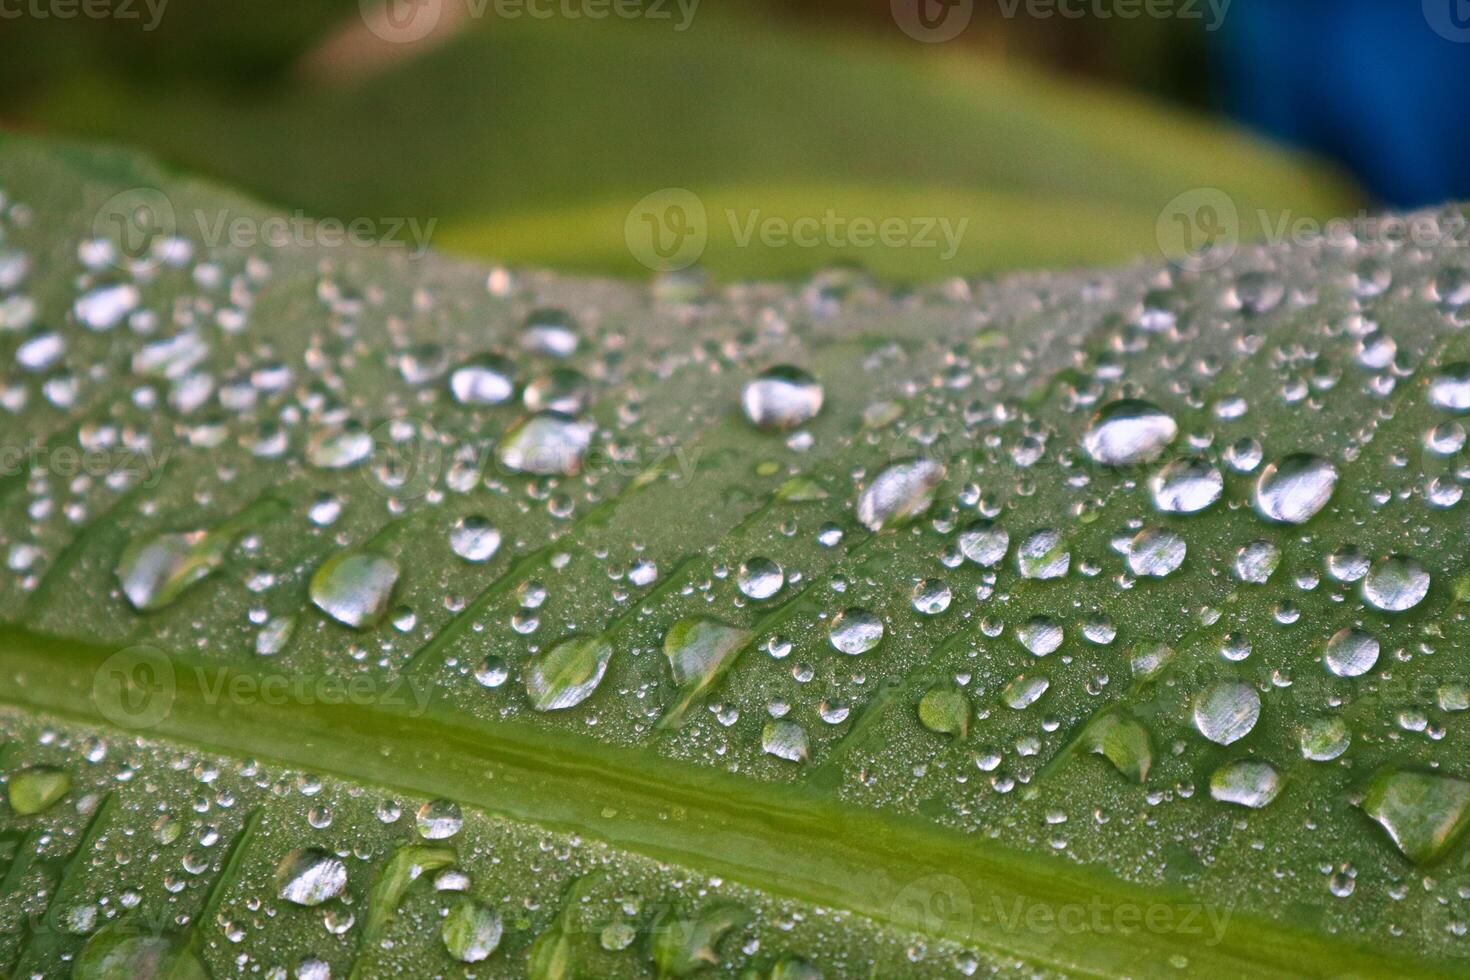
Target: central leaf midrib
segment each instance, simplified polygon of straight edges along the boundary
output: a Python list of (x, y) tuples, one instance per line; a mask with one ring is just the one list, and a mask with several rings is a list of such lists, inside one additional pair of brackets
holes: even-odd
[[(138, 733), (186, 742), (241, 757), (259, 757), (400, 792), (446, 797), (555, 831), (575, 833), (653, 858), (720, 875), (791, 898), (846, 910), (910, 931), (1085, 975), (1136, 974), (1141, 961), (1173, 973), (1168, 961), (1182, 957), (1196, 970), (1236, 976), (1327, 974), (1375, 969), (1403, 974), (1403, 958), (1379, 961), (1376, 953), (1275, 925), (1234, 915), (1218, 946), (1187, 934), (1089, 932), (1086, 944), (1053, 926), (1032, 927), (1024, 913), (1018, 921), (994, 921), (1009, 910), (1170, 906), (1199, 905), (1183, 894), (1135, 887), (1049, 860), (998, 849), (981, 839), (839, 804), (799, 787), (761, 783), (574, 736), (555, 735), (512, 722), (482, 722), (430, 708), (426, 714), (366, 705), (214, 703), (191, 662), (176, 659), (176, 690), (171, 711), (158, 728)], [(0, 689), (0, 701), (101, 726), (110, 724), (92, 700), (93, 680), (112, 651), (5, 628), (0, 631), (0, 668), (13, 682)], [(988, 922), (914, 921), (898, 903), (924, 879), (963, 888)], [(1434, 964), (1420, 963), (1424, 975), (1434, 975)]]

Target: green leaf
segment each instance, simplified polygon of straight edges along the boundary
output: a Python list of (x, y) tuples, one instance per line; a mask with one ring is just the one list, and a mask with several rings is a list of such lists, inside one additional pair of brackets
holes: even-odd
[[(1464, 972), (1462, 868), (1470, 738), (1462, 670), (1470, 613), (1454, 586), (1466, 573), (1463, 416), (1452, 397), (1470, 351), (1470, 270), (1456, 245), (1387, 243), (1369, 223), (1353, 244), (1246, 250), (1215, 268), (1192, 262), (894, 289), (844, 268), (795, 286), (610, 283), (324, 243), (271, 246), (137, 232), (138, 202), (248, 225), (278, 214), (125, 153), (10, 137), (0, 142), (0, 548), (0, 764), (11, 800), (54, 798), (31, 814), (0, 813), (0, 970), (27, 977), (122, 947), (106, 929), (168, 939), (138, 950), (160, 960), (184, 949), (211, 974), (452, 975), (502, 927), (482, 970), (495, 975), (634, 977), (819, 970), (824, 977), (1457, 975)], [(500, 452), (551, 389), (578, 392), (579, 466), (526, 464)], [(774, 365), (797, 364), (823, 388), (821, 410), (787, 432), (761, 431), (743, 413), (747, 385)], [(220, 536), (203, 574), (159, 574), (138, 609), (117, 574), (133, 543), (199, 531)], [(513, 365), (488, 402), (453, 374), (490, 353)], [(26, 790), (35, 772), (67, 774), (67, 792)], [(1457, 211), (1419, 218), (1448, 232)]]

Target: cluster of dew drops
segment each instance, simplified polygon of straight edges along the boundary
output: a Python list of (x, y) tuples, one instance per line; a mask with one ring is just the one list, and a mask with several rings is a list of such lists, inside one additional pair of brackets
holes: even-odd
[[(268, 357), (233, 376), (209, 374), (210, 330), (239, 334), (250, 325), (252, 296), (272, 272), (266, 259), (251, 256), (236, 274), (197, 256), (190, 241), (170, 237), (156, 242), (147, 260), (127, 262), (103, 239), (86, 239), (76, 252), (84, 272), (70, 318), (79, 329), (102, 335), (125, 328), (139, 337), (130, 368), (143, 381), (131, 394), (137, 408), (164, 406), (183, 418), (212, 405), (242, 414), (296, 384), (298, 367)], [(1307, 451), (1267, 456), (1262, 440), (1247, 437), (1211, 453), (1209, 438), (1184, 440), (1175, 414), (1139, 393), (1105, 402), (1091, 411), (1075, 447), (1100, 468), (1146, 472), (1139, 485), (1159, 516), (1201, 515), (1222, 504), (1228, 472), (1251, 479), (1251, 509), (1264, 526), (1305, 526), (1333, 503), (1345, 461)], [(490, 351), (459, 361), (442, 345), (424, 344), (399, 353), (397, 369), (410, 385), (442, 384), (466, 411), (519, 402), (525, 413), (497, 442), (497, 458), (511, 472), (550, 478), (574, 476), (599, 431), (587, 416), (595, 386), (579, 369), (557, 363), (525, 381), (511, 356)], [(61, 410), (75, 406), (88, 379), (61, 367), (67, 350), (67, 328), (48, 323), (25, 286), (33, 265), (27, 253), (0, 240), (0, 332), (15, 338), (14, 365), (0, 385), (0, 408), (18, 414), (36, 397)], [(953, 529), (953, 545), (940, 559), (996, 570), (1008, 565), (1024, 580), (1046, 581), (1097, 570), (1072, 558), (1065, 527), (1008, 528), (996, 510)], [(159, 535), (130, 544), (116, 571), (125, 598), (140, 611), (160, 608), (220, 565), (224, 549), (217, 534), (204, 530)], [(1470, 784), (1446, 775), (1387, 772), (1362, 804), (1401, 850), (1418, 860), (1412, 825), (1456, 825), (1470, 810)], [(351, 628), (368, 629), (387, 614), (402, 570), (385, 555), (358, 551), (332, 556), (312, 576), (310, 599), (322, 613)], [(920, 457), (896, 460), (852, 488), (852, 515), (869, 532), (882, 533), (924, 518), (950, 475), (943, 460)], [(1408, 552), (1371, 556), (1347, 543), (1322, 559), (1332, 580), (1353, 585), (1364, 611), (1395, 616), (1421, 607), (1435, 584), (1421, 559)], [(742, 388), (739, 407), (752, 427), (787, 439), (823, 413), (826, 382), (802, 368), (782, 363), (755, 373)], [(1470, 412), (1470, 360), (1452, 359), (1428, 365), (1421, 398), (1433, 421), (1418, 437), (1430, 458), (1459, 459), (1467, 441), (1463, 417)], [(605, 675), (608, 655), (593, 642), (546, 654), (574, 672), (526, 669), (527, 690), (539, 710), (565, 710), (590, 698)], [(1262, 714), (1261, 694), (1248, 683), (1224, 680), (1192, 693), (1192, 722), (1200, 737), (1226, 747), (1250, 735)], [(374, 437), (342, 411), (322, 404), (304, 451), (309, 466), (335, 470), (361, 466), (373, 457)], [(1191, 558), (1188, 536), (1160, 523), (1139, 525), (1114, 543), (1132, 577), (1168, 580)], [(142, 285), (160, 269), (186, 270), (196, 285), (225, 297), (209, 316), (168, 325), (143, 303)], [(1266, 807), (1281, 793), (1283, 778), (1272, 763), (1251, 757), (1225, 764), (1210, 779), (1213, 799), (1248, 808)], [(525, 316), (519, 343), (542, 362), (566, 361), (584, 342), (575, 316), (548, 306)], [(1321, 667), (1338, 678), (1364, 677), (1380, 662), (1380, 638), (1359, 622), (1322, 638)], [(839, 654), (862, 658), (880, 647), (890, 626), (878, 610), (849, 605), (827, 619), (827, 641)], [(1402, 373), (1394, 340), (1367, 315), (1349, 317), (1358, 367), (1388, 392)], [(1424, 304), (1453, 334), (1470, 321), (1470, 271), (1449, 264), (1425, 287)], [(771, 702), (760, 748), (777, 759), (800, 764), (811, 756), (809, 735), (780, 700)], [(1239, 275), (1228, 304), (1236, 316), (1263, 315), (1299, 299), (1269, 272)], [(465, 562), (488, 563), (502, 548), (501, 531), (485, 516), (467, 516), (446, 531), (450, 551)], [(791, 588), (790, 577), (778, 562), (755, 553), (740, 563), (735, 583), (746, 600), (769, 603)], [(1301, 757), (1321, 763), (1343, 757), (1353, 741), (1346, 724), (1326, 716), (1300, 725)], [(1262, 584), (1276, 573), (1281, 550), (1266, 537), (1241, 544), (1229, 564), (1240, 583)], [(936, 732), (961, 735), (970, 720), (968, 702), (940, 693), (920, 707), (920, 721)], [(1067, 624), (1039, 617), (1014, 628), (1019, 643), (1039, 660), (1061, 648)], [(957, 599), (939, 570), (912, 587), (911, 608), (920, 616), (942, 616)], [(1425, 505), (1447, 511), (1459, 505), (1468, 473), (1462, 464), (1425, 479)], [(263, 460), (287, 455), (292, 443), (286, 422), (268, 420), (250, 431), (243, 444)], [(999, 692), (1005, 707), (1022, 712), (1047, 695), (1048, 676), (1038, 671), (1017, 678)], [(7, 542), (7, 565), (25, 588), (35, 587), (45, 555), (34, 543)], [(1393, 274), (1387, 265), (1367, 263), (1354, 274), (1354, 289), (1364, 303), (1391, 289)], [(288, 644), (295, 621), (261, 616), (255, 650), (271, 656)], [(336, 316), (351, 318), (364, 300), (325, 277), (318, 296)], [(191, 445), (206, 448), (227, 439), (229, 427), (211, 415), (181, 428)], [(1166, 333), (1177, 326), (1168, 304), (1143, 303), (1135, 327), (1146, 333)], [(135, 431), (89, 423), (79, 437), (93, 447), (149, 437)], [(1135, 653), (1130, 668), (1144, 679), (1166, 669), (1171, 651), (1155, 646)], [(504, 686), (511, 670), (492, 656), (473, 675), (487, 689)], [(324, 528), (337, 520), (343, 502), (327, 497), (311, 504), (309, 519)], [(1450, 684), (1437, 695), (1444, 712), (1470, 708), (1470, 688)], [(1081, 627), (1088, 642), (1107, 647), (1117, 632), (1104, 616)], [(1116, 739), (1103, 754), (1122, 771), (1139, 771), (1139, 749), (1118, 749)], [(1252, 654), (1249, 639), (1233, 635), (1219, 650), (1224, 660), (1239, 662)], [(1242, 399), (1226, 397), (1211, 408), (1221, 421), (1247, 412)], [(779, 660), (791, 651), (790, 640), (774, 635), (760, 639), (761, 649)], [(834, 548), (845, 534), (835, 520), (816, 530), (817, 544)], [(647, 586), (658, 574), (652, 563), (635, 563), (627, 572), (633, 583)], [(545, 599), (543, 587), (529, 582), (521, 606), (531, 612)], [(832, 725), (848, 720), (846, 705), (834, 703), (820, 713)], [(24, 207), (0, 201), (13, 225), (30, 223)], [(489, 286), (503, 295), (509, 290), (508, 273), (496, 272)], [(981, 752), (976, 761), (987, 772), (999, 763), (994, 753)], [(975, 507), (985, 498), (967, 486), (959, 500)], [(1307, 391), (1285, 390), (1288, 406), (1306, 397)], [(1019, 464), (1035, 458), (1022, 449), (1010, 454)], [(41, 522), (48, 510), (38, 498), (31, 503)]]

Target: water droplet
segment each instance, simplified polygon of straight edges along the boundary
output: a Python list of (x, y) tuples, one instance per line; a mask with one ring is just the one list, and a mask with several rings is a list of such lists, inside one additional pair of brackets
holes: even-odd
[(1131, 541), (1127, 561), (1130, 569), (1135, 575), (1153, 577), (1167, 577), (1181, 566), (1186, 557), (1187, 547), (1183, 538), (1174, 532), (1164, 528), (1154, 527), (1141, 530)]
[(501, 687), (508, 678), (509, 671), (503, 659), (494, 655), (488, 655), (475, 670), (474, 677), (481, 686), (492, 689)]
[(1427, 596), (1431, 582), (1431, 575), (1416, 559), (1401, 555), (1393, 555), (1375, 563), (1362, 582), (1361, 589), (1364, 600), (1375, 609), (1386, 612), (1403, 612), (1416, 606)]
[(1064, 629), (1050, 617), (1036, 616), (1017, 628), (1016, 635), (1019, 642), (1034, 656), (1043, 657), (1055, 652), (1061, 645), (1064, 639)]
[(1380, 648), (1378, 640), (1365, 630), (1349, 627), (1340, 630), (1327, 641), (1324, 657), (1325, 666), (1332, 673), (1341, 677), (1356, 677), (1366, 673), (1373, 668), (1378, 659)]
[(28, 816), (43, 812), (52, 806), (69, 792), (71, 785), (71, 777), (67, 771), (53, 766), (31, 766), (18, 771), (9, 776), (7, 788), (10, 808), (17, 816)]
[(481, 563), (489, 560), (499, 549), (501, 542), (501, 533), (484, 516), (472, 515), (461, 518), (455, 523), (450, 532), (451, 547), (455, 554), (466, 561), (474, 563)]
[(126, 317), (136, 309), (141, 301), (141, 295), (137, 287), (129, 283), (114, 283), (98, 286), (77, 299), (74, 305), (74, 313), (78, 321), (90, 330), (100, 332), (112, 330)]
[(498, 457), (502, 465), (513, 471), (542, 475), (574, 475), (580, 471), (583, 458), (591, 442), (593, 427), (588, 423), (553, 413), (541, 413), (523, 419), (506, 432), (498, 448)]
[(526, 670), (525, 686), (533, 708), (538, 711), (562, 710), (576, 706), (591, 696), (601, 682), (613, 652), (612, 646), (599, 636), (590, 638), (573, 637), (563, 641), (532, 662)]
[(821, 409), (824, 399), (824, 390), (814, 377), (802, 369), (786, 365), (769, 368), (747, 383), (742, 392), (742, 406), (746, 416), (756, 427), (768, 431), (785, 431), (801, 425), (815, 417)]
[(1274, 522), (1290, 524), (1303, 524), (1325, 507), (1331, 498), (1338, 479), (1338, 471), (1330, 462), (1319, 456), (1301, 453), (1286, 456), (1278, 462), (1267, 465), (1262, 471), (1255, 488), (1255, 508), (1262, 516)]
[(967, 560), (983, 567), (994, 567), (1003, 561), (1009, 546), (1009, 536), (1005, 529), (984, 519), (970, 524), (959, 534), (958, 543), (961, 552)]
[(449, 954), (460, 962), (471, 963), (483, 961), (491, 955), (499, 945), (503, 932), (502, 920), (498, 913), (471, 899), (465, 899), (454, 906), (444, 920), (441, 927), (441, 936)]
[(1330, 761), (1343, 755), (1351, 744), (1351, 734), (1346, 724), (1339, 718), (1324, 716), (1307, 721), (1300, 730), (1300, 748), (1303, 758), (1314, 761)]
[(1218, 469), (1209, 461), (1199, 457), (1184, 457), (1168, 463), (1150, 478), (1149, 486), (1157, 509), (1167, 513), (1196, 513), (1207, 508), (1219, 500), (1223, 492), (1223, 478)]
[(919, 581), (911, 592), (911, 602), (914, 609), (922, 615), (939, 615), (948, 609), (952, 600), (952, 593), (949, 587), (943, 580), (935, 578), (927, 578)]
[(1210, 786), (1211, 795), (1215, 800), (1257, 809), (1264, 807), (1274, 800), (1281, 790), (1281, 779), (1276, 769), (1268, 763), (1254, 760), (1238, 760), (1227, 763), (1216, 770), (1211, 777)]
[(1048, 690), (1050, 683), (1049, 678), (1041, 675), (1026, 676), (1020, 675), (1008, 683), (1001, 692), (1001, 700), (1008, 707), (1014, 710), (1024, 710), (1040, 698)]
[(945, 478), (947, 469), (938, 462), (927, 459), (913, 459), (890, 464), (860, 494), (857, 507), (857, 520), (874, 532), (903, 525), (925, 513), (933, 503), (935, 491)]
[(348, 877), (346, 867), (340, 859), (318, 848), (306, 848), (287, 855), (278, 867), (277, 876), (280, 898), (301, 906), (316, 906), (337, 897), (345, 889)]
[(967, 734), (971, 716), (970, 702), (964, 692), (952, 686), (943, 685), (930, 688), (921, 698), (918, 705), (918, 714), (921, 724), (931, 732), (964, 738)]
[(660, 728), (678, 727), (682, 723), (690, 707), (705, 695), (729, 670), (751, 639), (751, 634), (746, 630), (710, 619), (691, 618), (676, 622), (664, 636), (663, 650), (679, 695), (659, 721)]
[(199, 530), (190, 532), (157, 534), (133, 539), (119, 557), (115, 572), (127, 599), (138, 611), (150, 611), (166, 607), (192, 585), (208, 576), (221, 565), (229, 537)]
[(844, 654), (855, 655), (866, 653), (878, 645), (884, 634), (884, 625), (879, 617), (868, 610), (858, 607), (849, 607), (834, 617), (829, 629), (829, 641), (833, 647)]
[(1017, 550), (1016, 562), (1019, 573), (1025, 578), (1043, 580), (1064, 577), (1070, 569), (1070, 553), (1066, 548), (1061, 533), (1053, 529), (1045, 528), (1034, 531), (1024, 539)]
[(373, 436), (354, 422), (349, 422), (338, 428), (321, 430), (312, 436), (306, 447), (307, 460), (313, 466), (326, 469), (345, 469), (361, 463), (372, 455), (374, 448)]
[(1229, 745), (1250, 733), (1258, 720), (1261, 708), (1259, 695), (1250, 685), (1236, 681), (1222, 681), (1214, 684), (1196, 696), (1194, 700), (1193, 716), (1196, 729), (1207, 739), (1221, 745)]
[(1129, 466), (1150, 462), (1159, 457), (1163, 451), (1177, 437), (1178, 427), (1173, 418), (1152, 403), (1134, 399), (1126, 399), (1110, 403), (1097, 412), (1083, 438), (1083, 448), (1094, 461), (1105, 466)]
[(488, 353), (479, 356), (455, 369), (450, 378), (450, 390), (456, 402), (465, 405), (499, 405), (511, 400), (515, 394), (515, 367), (508, 359), (498, 354)]
[(1147, 729), (1139, 722), (1119, 709), (1102, 714), (1088, 724), (1080, 738), (1079, 745), (1083, 750), (1102, 755), (1109, 760), (1122, 775), (1136, 783), (1144, 783), (1153, 761), (1152, 743)]
[(737, 578), (737, 584), (740, 592), (748, 598), (758, 601), (769, 599), (778, 593), (784, 586), (784, 573), (780, 565), (768, 558), (757, 556), (749, 559), (741, 565)]
[(1457, 413), (1470, 413), (1470, 362), (1458, 362), (1446, 366), (1436, 373), (1430, 383), (1429, 392), (1429, 403), (1439, 409)]
[(1426, 867), (1445, 854), (1470, 824), (1470, 782), (1442, 775), (1387, 768), (1375, 773), (1361, 804), (1363, 811), (1382, 826), (1402, 853), (1417, 864)]
[(526, 387), (523, 393), (523, 400), (526, 408), (534, 412), (548, 411), (568, 416), (574, 416), (585, 409), (591, 394), (591, 385), (581, 372), (571, 368), (561, 367), (536, 377)]
[(799, 724), (788, 719), (770, 719), (765, 724), (762, 734), (762, 748), (766, 753), (791, 762), (803, 762), (809, 757), (809, 745), (806, 732)]
[(416, 828), (421, 837), (428, 840), (440, 840), (452, 837), (458, 833), (463, 823), (462, 813), (458, 804), (451, 800), (439, 799), (423, 803), (416, 814)]
[(388, 607), (391, 595), (399, 576), (399, 567), (391, 559), (375, 553), (360, 551), (344, 551), (330, 557), (321, 564), (309, 582), (310, 599), (317, 607), (337, 621), (355, 629), (365, 629), (377, 624)]
[(522, 347), (533, 352), (561, 358), (568, 357), (575, 353), (579, 345), (576, 320), (569, 312), (558, 308), (542, 308), (531, 311), (526, 317), (521, 334)]

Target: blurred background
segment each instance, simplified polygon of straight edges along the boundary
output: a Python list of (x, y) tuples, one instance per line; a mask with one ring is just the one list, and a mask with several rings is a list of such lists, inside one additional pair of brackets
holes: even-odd
[[(799, 276), (834, 262), (854, 262), (895, 280), (1113, 262), (1171, 251), (1166, 240), (1231, 223), (1242, 238), (1259, 238), (1289, 223), (1470, 197), (1470, 0), (764, 0), (80, 0), (0, 0), (0, 128), (134, 145), (181, 169), (211, 176), (282, 208), (317, 216), (418, 221), (435, 248), (499, 260), (618, 275), (648, 275), (649, 259), (628, 239), (643, 216), (652, 232), (688, 233), (688, 210), (638, 211), (677, 188), (702, 211), (697, 266), (718, 278)], [(906, 230), (876, 243), (848, 233), (860, 218)], [(798, 244), (789, 234), (799, 219), (826, 220), (821, 233)], [(940, 222), (963, 233), (947, 248)], [(934, 246), (917, 242), (928, 222)]]

